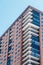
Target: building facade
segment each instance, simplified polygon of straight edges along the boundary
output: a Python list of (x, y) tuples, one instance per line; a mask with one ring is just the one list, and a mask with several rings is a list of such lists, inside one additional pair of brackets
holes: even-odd
[(5, 32), (0, 38), (0, 65), (43, 65), (43, 12), (40, 11), (31, 6), (28, 6), (26, 9), (15, 21)]

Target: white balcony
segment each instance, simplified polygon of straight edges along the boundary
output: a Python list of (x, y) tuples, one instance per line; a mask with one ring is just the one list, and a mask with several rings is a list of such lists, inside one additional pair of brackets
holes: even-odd
[[(26, 40), (28, 36), (28, 35), (33, 35), (38, 36), (40, 35), (34, 32), (29, 31), (22, 36), (25, 37), (23, 40)], [(30, 37), (28, 39), (32, 37), (30, 36)]]
[(30, 59), (26, 61), (22, 64), (24, 65), (28, 62), (31, 62), (37, 65), (41, 64), (40, 63), (32, 60)]
[(31, 65), (33, 64), (29, 64), (27, 65)]
[(39, 32), (39, 31), (31, 27), (29, 27), (23, 32), (26, 32), (30, 30), (31, 32), (31, 30), (37, 33)]
[(28, 60), (21, 65), (24, 65), (29, 62)]
[(27, 36), (29, 31), (32, 31), (36, 33), (36, 35), (39, 31), (30, 27), (28, 28), (24, 31), (23, 30), (23, 34), (25, 34), (23, 37)]
[(23, 57), (27, 55), (27, 54), (31, 54), (32, 52), (33, 51), (30, 51), (26, 52), (26, 53), (21, 56)]
[(25, 34), (24, 36), (23, 34), (23, 38), (29, 37), (30, 39), (32, 35)]
[(30, 43), (32, 39), (27, 39), (26, 41), (24, 38), (23, 42), (27, 41), (28, 40)]
[[(31, 58), (31, 55), (27, 55), (22, 61), (25, 61), (27, 58)], [(28, 60), (29, 60), (30, 59), (28, 59)]]
[(37, 65), (38, 64), (39, 64), (41, 63), (31, 60), (31, 62)]
[(32, 22), (33, 20), (28, 17), (26, 17), (22, 22), (24, 27), (25, 23), (26, 24), (25, 22)]
[(30, 38), (32, 37), (27, 35), (23, 40), (24, 41), (27, 39), (32, 39)]
[(31, 37), (31, 33), (30, 32), (32, 31), (27, 31), (29, 32), (24, 31), (23, 34), (24, 34), (23, 37), (28, 36), (26, 35), (30, 35)]
[(30, 55), (27, 55), (22, 61), (26, 60), (28, 58), (32, 58), (36, 60), (38, 60), (40, 59)]
[(29, 12), (31, 12), (33, 10), (29, 8), (23, 15), (24, 16)]
[(24, 45), (29, 42), (30, 45), (31, 43), (31, 41), (27, 40), (22, 44)]
[(31, 32), (32, 35), (39, 36), (39, 35), (33, 32)]
[[(39, 60), (39, 58), (35, 57), (31, 55), (32, 56), (29, 55), (27, 56), (36, 60)], [(27, 57), (26, 55), (28, 54), (21, 56), (24, 57), (26, 56)]]
[[(29, 43), (28, 43), (22, 47), (24, 48), (23, 49), (27, 47), (28, 45), (29, 47)], [(30, 46), (29, 48), (31, 48)], [(30, 45), (31, 45), (31, 44), (30, 43)]]
[(29, 23), (25, 26), (24, 26), (22, 30), (24, 31), (26, 28), (30, 26), (34, 28), (39, 29), (39, 26), (37, 26), (31, 23)]
[[(27, 47), (24, 51), (21, 52), (23, 53), (27, 51), (27, 52), (31, 50), (31, 47)], [(28, 50), (28, 51), (27, 50)]]
[(29, 12), (22, 18), (25, 18), (29, 16), (29, 18), (32, 18), (34, 16), (30, 15), (33, 13), (30, 14)]
[(30, 22), (34, 21), (33, 20), (29, 18), (26, 19), (28, 20), (25, 20), (22, 26), (22, 27), (29, 23)]
[(32, 11), (32, 9), (30, 8), (27, 10)]
[(32, 56), (30, 57), (34, 59), (36, 60), (39, 60), (39, 58)]

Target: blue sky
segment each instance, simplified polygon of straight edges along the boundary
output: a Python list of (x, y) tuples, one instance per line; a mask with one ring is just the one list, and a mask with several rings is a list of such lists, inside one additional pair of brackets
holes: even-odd
[(28, 5), (30, 5), (42, 11), (43, 11), (43, 0), (0, 0), (0, 37), (6, 30), (15, 20), (25, 9)]

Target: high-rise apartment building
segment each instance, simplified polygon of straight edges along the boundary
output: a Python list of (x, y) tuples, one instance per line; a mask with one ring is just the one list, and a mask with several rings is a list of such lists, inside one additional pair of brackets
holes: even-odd
[(34, 8), (35, 7), (28, 6), (26, 9), (15, 21), (5, 32), (0, 38), (0, 65), (43, 65), (43, 12), (40, 11)]

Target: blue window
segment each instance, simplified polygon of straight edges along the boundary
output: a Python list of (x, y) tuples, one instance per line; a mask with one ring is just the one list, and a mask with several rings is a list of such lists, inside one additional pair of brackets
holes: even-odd
[(32, 20), (34, 21), (32, 23), (38, 26), (40, 26), (40, 16), (38, 12), (34, 10), (31, 12), (33, 12), (32, 16), (33, 16)]
[(38, 20), (40, 20), (40, 17), (36, 15), (33, 13), (32, 16)]
[(39, 36), (36, 36), (32, 35), (32, 40), (38, 41), (39, 43)]
[(39, 58), (39, 55), (33, 52), (30, 54), (35, 57)]
[(8, 57), (7, 65), (11, 65), (10, 62), (10, 57)]
[[(35, 63), (33, 63), (31, 62), (32, 65), (37, 65)], [(39, 65), (41, 64), (37, 64), (38, 65)]]
[(38, 50), (34, 48), (32, 48), (32, 52), (39, 54), (40, 54), (39, 50)]
[(34, 17), (32, 18), (33, 22), (32, 23), (39, 26), (40, 24), (40, 19), (36, 18), (38, 17)]
[(38, 24), (37, 21), (33, 20), (33, 22), (30, 22), (38, 26), (40, 26), (39, 22)]
[(1, 50), (0, 48), (0, 52), (1, 54)]
[(10, 39), (9, 42), (10, 45), (12, 43), (12, 39)]
[(1, 65), (3, 63), (1, 62), (0, 62)]
[(34, 10), (31, 11), (35, 14), (35, 15), (40, 16), (38, 12)]
[(8, 53), (11, 49), (11, 45), (8, 49)]
[(31, 46), (36, 49), (39, 50), (40, 50), (40, 48), (38, 44), (36, 43), (34, 43), (36, 42), (32, 40), (32, 42)]
[(37, 60), (33, 58), (30, 59), (37, 62), (40, 62), (40, 60)]

